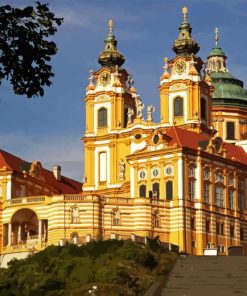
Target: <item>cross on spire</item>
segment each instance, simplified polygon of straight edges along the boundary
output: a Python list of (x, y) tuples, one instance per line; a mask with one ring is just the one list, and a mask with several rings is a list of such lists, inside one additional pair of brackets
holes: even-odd
[(215, 46), (218, 47), (218, 43), (219, 37), (218, 35), (219, 31), (217, 27), (215, 29), (215, 39), (214, 37), (215, 41)]

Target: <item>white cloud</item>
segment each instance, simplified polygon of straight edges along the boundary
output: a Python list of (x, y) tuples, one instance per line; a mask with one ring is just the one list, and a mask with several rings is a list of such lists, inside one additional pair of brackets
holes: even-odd
[(82, 180), (83, 168), (83, 152), (82, 145), (77, 135), (66, 134), (60, 135), (55, 134), (55, 135), (30, 136), (24, 132), (8, 133), (0, 132), (0, 148), (28, 161), (39, 160), (46, 169), (51, 169), (53, 165), (58, 164), (62, 166), (62, 174), (80, 181)]

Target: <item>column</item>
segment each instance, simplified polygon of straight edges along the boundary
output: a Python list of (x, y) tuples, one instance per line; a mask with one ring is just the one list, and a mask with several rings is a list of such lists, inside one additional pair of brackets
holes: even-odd
[(12, 243), (11, 240), (12, 228), (12, 224), (10, 223), (8, 223), (8, 246), (11, 246)]
[(42, 241), (42, 220), (39, 220), (38, 236), (38, 242), (41, 243)]

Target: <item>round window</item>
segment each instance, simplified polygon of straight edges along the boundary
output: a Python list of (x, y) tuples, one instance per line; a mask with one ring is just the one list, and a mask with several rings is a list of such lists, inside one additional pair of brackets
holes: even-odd
[(156, 167), (155, 169), (153, 169), (152, 173), (153, 177), (158, 177), (159, 175), (159, 171)]
[(167, 167), (166, 170), (166, 174), (169, 175), (172, 173), (172, 168), (171, 167)]
[(136, 134), (135, 137), (136, 140), (142, 139), (140, 138), (142, 137), (141, 134)]
[(145, 179), (146, 174), (145, 171), (140, 171), (139, 175), (140, 179)]
[(159, 142), (159, 135), (155, 135), (153, 138), (153, 143), (156, 144)]

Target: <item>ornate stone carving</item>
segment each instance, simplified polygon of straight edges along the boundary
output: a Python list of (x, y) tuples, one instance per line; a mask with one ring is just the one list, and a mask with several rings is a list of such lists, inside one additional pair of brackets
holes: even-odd
[(153, 120), (153, 116), (152, 115), (155, 110), (155, 107), (151, 105), (148, 105), (147, 108), (147, 121), (152, 122)]
[(123, 159), (120, 159), (119, 164), (119, 174), (118, 179), (120, 180), (124, 180), (125, 178), (125, 164)]

